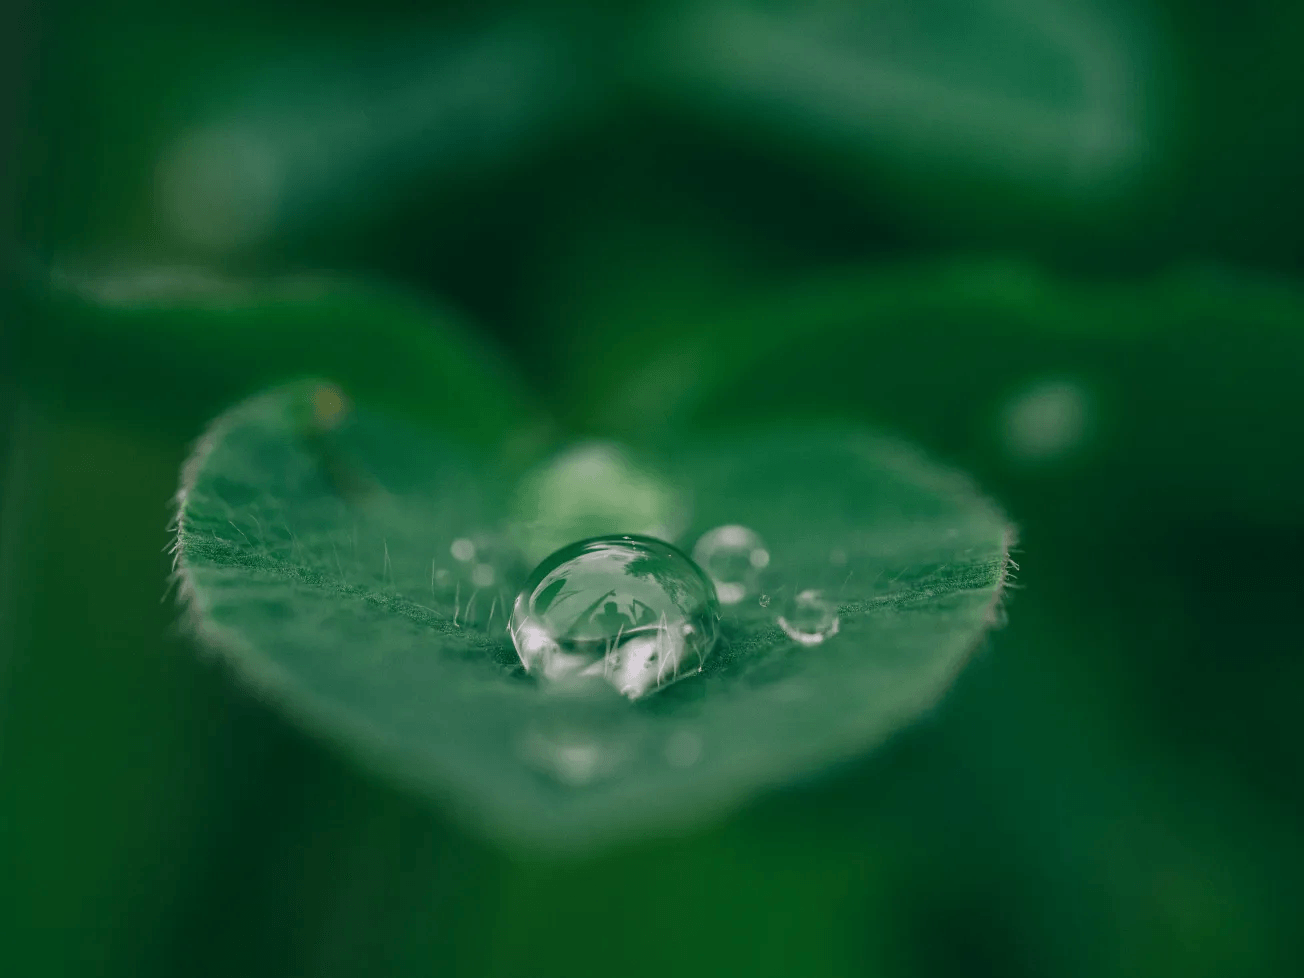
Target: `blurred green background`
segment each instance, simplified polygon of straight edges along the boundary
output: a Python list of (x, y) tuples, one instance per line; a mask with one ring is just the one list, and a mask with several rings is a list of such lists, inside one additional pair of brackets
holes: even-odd
[[(1259, 0), (1232, 5), (1171, 0), (771, 0), (459, 3), (28, 1), (0, 12), (0, 202), (5, 262), (0, 314), (0, 966), (10, 975), (1289, 975), (1301, 972), (1304, 899), (1304, 673), (1298, 609), (1304, 586), (1304, 192), (1302, 6)], [(769, 795), (720, 824), (567, 861), (499, 849), (288, 724), (174, 632), (165, 529), (178, 468), (206, 420), (234, 399), (280, 379), (316, 373), (438, 424), (423, 370), (448, 336), (475, 344), (514, 395), (468, 394), (487, 427), (524, 414), (569, 434), (648, 439), (704, 425), (809, 415), (851, 416), (901, 434), (973, 473), (1021, 526), (1021, 573), (1006, 627), (992, 635), (939, 708), (875, 755)]]

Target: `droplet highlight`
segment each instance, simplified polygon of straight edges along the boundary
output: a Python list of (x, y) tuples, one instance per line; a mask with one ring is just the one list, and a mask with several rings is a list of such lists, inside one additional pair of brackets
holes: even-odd
[(717, 526), (703, 534), (694, 546), (693, 557), (713, 580), (720, 603), (726, 605), (736, 604), (757, 591), (761, 572), (770, 563), (770, 554), (763, 540), (753, 529), (737, 524)]
[(807, 646), (818, 645), (838, 633), (840, 622), (836, 605), (824, 597), (819, 590), (810, 589), (802, 591), (786, 603), (782, 614), (775, 621), (788, 637), (799, 644)]
[(651, 537), (620, 535), (591, 538), (566, 546), (540, 562), (515, 602), (510, 623), (511, 638), (525, 670), (548, 684), (576, 684), (595, 678), (604, 680), (629, 699), (641, 698), (677, 680), (699, 672), (716, 643), (719, 632), (719, 607), (711, 580), (690, 558), (668, 543)]

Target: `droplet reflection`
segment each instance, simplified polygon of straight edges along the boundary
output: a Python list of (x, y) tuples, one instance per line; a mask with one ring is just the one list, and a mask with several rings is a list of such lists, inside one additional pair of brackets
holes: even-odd
[(528, 672), (549, 683), (575, 683), (597, 676), (631, 699), (638, 699), (700, 669), (718, 639), (719, 608), (711, 581), (686, 555), (667, 543), (648, 537), (622, 535), (586, 539), (555, 552), (536, 568), (514, 606), (509, 629), (520, 660)]

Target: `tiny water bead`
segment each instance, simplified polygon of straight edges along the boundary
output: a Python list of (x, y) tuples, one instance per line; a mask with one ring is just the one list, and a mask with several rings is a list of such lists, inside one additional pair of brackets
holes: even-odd
[(736, 604), (757, 589), (760, 573), (770, 563), (770, 554), (758, 533), (743, 525), (729, 524), (716, 527), (701, 535), (693, 549), (693, 557), (713, 580), (720, 603), (727, 605)]
[(783, 613), (777, 617), (776, 622), (788, 637), (799, 644), (809, 646), (818, 645), (839, 632), (840, 622), (836, 605), (824, 597), (819, 590), (809, 589), (800, 592), (785, 604)]
[(549, 683), (573, 682), (592, 677), (602, 678), (630, 699), (637, 699), (700, 670), (718, 639), (720, 614), (714, 587), (704, 572), (676, 547), (650, 536), (614, 535), (583, 540), (560, 549), (539, 563), (515, 603), (509, 627), (516, 650), (526, 671)]

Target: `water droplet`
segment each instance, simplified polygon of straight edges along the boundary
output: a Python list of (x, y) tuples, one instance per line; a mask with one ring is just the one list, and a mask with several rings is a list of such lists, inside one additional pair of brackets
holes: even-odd
[(472, 540), (465, 538), (460, 538), (453, 541), (450, 547), (450, 553), (457, 560), (463, 562), (470, 562), (475, 558), (476, 550), (475, 544)]
[(777, 624), (792, 640), (800, 644), (810, 646), (820, 644), (838, 632), (840, 623), (835, 604), (824, 598), (819, 590), (803, 590), (787, 602), (783, 613), (777, 617)]
[(767, 594), (762, 594), (759, 599), (759, 605), (763, 608), (768, 608), (771, 602), (771, 597)]
[(713, 580), (720, 602), (727, 605), (738, 603), (757, 589), (760, 573), (770, 562), (770, 555), (762, 539), (756, 532), (745, 526), (731, 524), (717, 527), (704, 533), (694, 546), (693, 557)]
[(637, 699), (699, 670), (718, 638), (719, 612), (714, 590), (705, 573), (677, 548), (654, 538), (630, 535), (596, 537), (566, 546), (545, 559), (532, 573), (524, 590), (515, 601), (510, 627), (516, 650), (526, 670), (543, 681), (558, 683), (601, 677), (630, 699)]
[(492, 587), (496, 578), (496, 572), (492, 565), (484, 563), (474, 565), (471, 574), (472, 583), (477, 587), (482, 588)]

